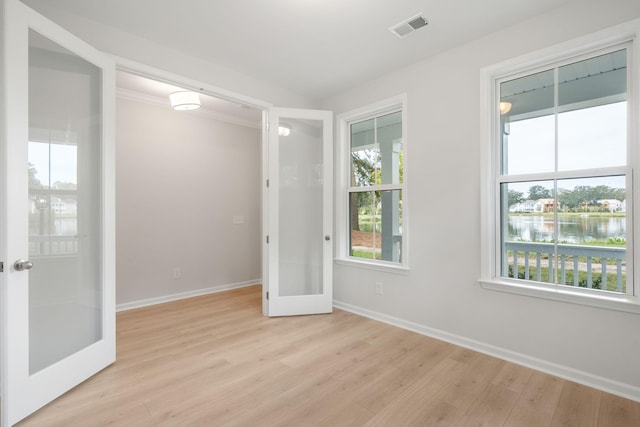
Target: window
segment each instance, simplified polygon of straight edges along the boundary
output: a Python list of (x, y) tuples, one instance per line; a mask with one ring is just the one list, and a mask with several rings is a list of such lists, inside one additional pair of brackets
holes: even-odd
[(341, 115), (342, 135), (343, 175), (340, 180), (344, 189), (342, 205), (342, 222), (345, 232), (340, 242), (339, 258), (392, 267), (406, 267), (406, 232), (407, 228), (405, 168), (406, 162), (404, 103), (404, 97), (400, 97), (357, 111)]
[(510, 64), (483, 71), (489, 87), (484, 97), (494, 106), (485, 116), (493, 125), (488, 133), (487, 156), (483, 161), (485, 172), (483, 219), (484, 228), (483, 281), (485, 287), (540, 296), (566, 299), (586, 297), (593, 306), (605, 302), (638, 303), (638, 289), (633, 277), (634, 228), (632, 210), (635, 191), (632, 172), (636, 162), (633, 141), (637, 144), (637, 120), (629, 120), (637, 99), (629, 84), (632, 80), (631, 56), (632, 42), (628, 37), (626, 41), (581, 51), (577, 48), (565, 57), (556, 54), (552, 61), (542, 62), (523, 68)]

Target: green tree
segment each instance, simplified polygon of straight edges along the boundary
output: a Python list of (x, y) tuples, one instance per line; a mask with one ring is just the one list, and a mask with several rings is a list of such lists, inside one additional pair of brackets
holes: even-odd
[[(370, 154), (363, 150), (363, 151), (352, 152), (351, 157), (351, 167), (352, 171), (351, 178), (351, 186), (366, 186), (373, 185), (375, 177), (375, 160)], [(359, 217), (359, 207), (367, 204), (370, 194), (367, 192), (350, 193), (350, 221), (352, 230), (360, 230)]]
[(525, 200), (523, 192), (519, 192), (514, 190), (508, 190), (508, 206), (512, 206)]
[(534, 185), (529, 188), (529, 197), (527, 197), (531, 200), (537, 200), (547, 198), (551, 198), (552, 196), (551, 191), (540, 185)]
[(590, 205), (594, 205), (595, 201), (593, 197), (593, 192), (591, 186), (576, 186), (572, 191), (568, 192), (567, 196), (567, 200), (566, 205), (573, 209), (577, 209), (579, 208), (586, 209)]
[[(383, 184), (381, 157), (379, 150), (375, 149), (363, 149), (351, 153), (351, 185), (360, 187), (377, 186)], [(359, 214), (365, 212), (374, 215), (381, 201), (382, 195), (381, 191), (362, 191), (364, 192), (351, 193), (349, 202), (350, 206), (350, 222), (352, 230), (360, 230)], [(404, 182), (404, 156), (402, 151), (398, 156), (398, 177), (400, 183)], [(400, 194), (400, 200), (402, 200), (402, 194)], [(402, 209), (402, 203), (399, 208)]]
[(585, 210), (590, 207), (599, 206), (598, 200), (611, 199), (622, 201), (626, 199), (626, 191), (622, 188), (614, 188), (604, 185), (594, 186), (596, 187), (586, 186), (576, 186), (573, 190), (559, 189), (558, 200), (562, 205), (571, 210)]

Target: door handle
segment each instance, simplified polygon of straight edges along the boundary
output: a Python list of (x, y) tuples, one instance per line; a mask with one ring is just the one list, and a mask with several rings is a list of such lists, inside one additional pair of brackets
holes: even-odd
[(32, 262), (28, 260), (20, 259), (15, 262), (14, 265), (15, 270), (18, 271), (28, 270), (32, 268), (33, 267), (33, 263)]
[(330, 241), (331, 237), (329, 235), (325, 235), (325, 238), (323, 238), (327, 241)]

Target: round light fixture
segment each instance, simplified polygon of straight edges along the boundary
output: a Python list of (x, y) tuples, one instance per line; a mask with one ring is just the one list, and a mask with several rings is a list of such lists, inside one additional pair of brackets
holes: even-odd
[(200, 103), (199, 94), (195, 92), (189, 91), (179, 91), (170, 94), (170, 100), (172, 108), (176, 110), (192, 110), (200, 108)]

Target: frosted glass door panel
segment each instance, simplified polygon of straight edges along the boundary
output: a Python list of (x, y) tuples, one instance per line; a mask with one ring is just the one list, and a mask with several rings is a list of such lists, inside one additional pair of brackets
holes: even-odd
[(29, 373), (33, 374), (65, 358), (102, 339), (101, 208), (101, 72), (99, 68), (31, 30), (29, 36), (29, 126), (28, 159), (29, 192), (28, 199), (29, 241), (29, 257), (34, 266), (29, 273)]
[(323, 121), (317, 120), (286, 119), (286, 124), (291, 130), (288, 136), (279, 136), (279, 231), (279, 260), (280, 296), (317, 295), (323, 293), (323, 139)]

